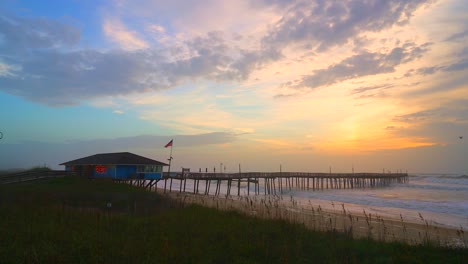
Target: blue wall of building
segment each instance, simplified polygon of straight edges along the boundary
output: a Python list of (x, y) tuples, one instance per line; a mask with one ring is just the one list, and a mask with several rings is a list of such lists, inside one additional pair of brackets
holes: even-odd
[(162, 179), (162, 167), (157, 167), (159, 172), (155, 172), (150, 170), (152, 172), (138, 172), (137, 165), (82, 165), (84, 166), (79, 165), (75, 166), (65, 166), (65, 171), (75, 171), (83, 173), (89, 177), (91, 176), (97, 178), (127, 179), (129, 178), (155, 180)]
[(83, 172), (84, 170), (89, 172), (90, 174), (84, 173), (91, 176), (91, 175), (96, 178), (127, 179), (132, 177), (134, 178), (155, 180), (162, 179), (162, 167), (158, 167), (161, 172), (137, 172), (137, 165), (98, 165), (94, 166), (88, 165), (82, 166), (78, 165), (76, 166), (66, 166), (65, 169), (67, 171), (79, 171)]
[(132, 176), (136, 176), (137, 174), (137, 166), (135, 165), (117, 165), (117, 173), (115, 178), (120, 179), (124, 179), (128, 178)]
[(123, 165), (111, 166), (107, 166), (101, 165), (106, 168), (105, 172), (99, 173), (95, 168), (93, 176), (97, 178), (104, 178), (123, 179), (127, 179), (131, 177), (135, 177), (141, 179), (149, 179), (156, 180), (162, 178), (162, 172), (147, 172), (143, 173), (141, 172), (137, 172), (137, 165)]
[(162, 172), (152, 172), (150, 173), (145, 173), (144, 176), (145, 179), (153, 179), (157, 180), (158, 179), (162, 179)]

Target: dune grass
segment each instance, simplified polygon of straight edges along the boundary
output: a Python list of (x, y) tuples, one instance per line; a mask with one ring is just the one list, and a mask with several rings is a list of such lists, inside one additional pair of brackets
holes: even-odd
[(19, 168), (15, 169), (4, 170), (0, 170), (0, 176), (9, 174), (14, 173), (18, 173), (22, 172), (26, 173), (29, 172), (33, 173), (38, 172), (44, 172), (51, 171), (51, 169), (45, 165), (43, 166), (35, 166), (30, 168), (24, 169)]
[(12, 185), (0, 185), (0, 263), (404, 263), (468, 263), (468, 253), (466, 249), (438, 248), (430, 245), (412, 246), (396, 243), (384, 243), (366, 239), (354, 240), (342, 234), (334, 233), (313, 232), (300, 225), (296, 225), (278, 220), (263, 220), (231, 212), (224, 212), (193, 205), (187, 206), (156, 194), (144, 191), (138, 188), (105, 180), (91, 180), (69, 177)]

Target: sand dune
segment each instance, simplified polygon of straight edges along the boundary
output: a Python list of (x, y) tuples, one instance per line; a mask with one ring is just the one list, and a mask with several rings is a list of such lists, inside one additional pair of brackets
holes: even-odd
[(292, 199), (278, 196), (262, 196), (240, 197), (234, 196), (226, 197), (199, 195), (173, 192), (165, 194), (184, 204), (196, 204), (223, 210), (232, 210), (256, 217), (274, 219), (283, 219), (295, 223), (300, 223), (313, 230), (336, 232), (341, 232), (356, 238), (371, 238), (384, 241), (398, 241), (413, 244), (419, 244), (430, 242), (441, 246), (458, 247), (468, 247), (468, 236), (463, 229), (455, 229), (438, 225), (428, 221), (421, 215), (418, 222), (406, 220), (397, 216), (393, 218), (387, 216), (383, 217), (365, 212), (359, 213), (348, 211), (345, 206), (337, 205), (335, 210), (326, 210), (314, 204), (300, 205)]

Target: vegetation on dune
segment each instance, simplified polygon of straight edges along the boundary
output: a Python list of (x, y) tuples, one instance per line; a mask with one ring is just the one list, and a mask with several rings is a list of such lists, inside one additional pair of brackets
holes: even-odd
[(5, 175), (13, 173), (25, 173), (29, 172), (33, 173), (40, 172), (44, 172), (51, 171), (51, 170), (48, 166), (44, 165), (45, 166), (35, 166), (27, 169), (23, 169), (17, 168), (19, 169), (0, 170), (0, 176), (3, 175)]
[(117, 184), (107, 180), (91, 180), (69, 177), (12, 185), (0, 185), (0, 254), (2, 263), (86, 263), (93, 262), (116, 263), (310, 263), (314, 262), (329, 263), (467, 263), (468, 253), (466, 249), (437, 248), (430, 245), (412, 246), (396, 243), (384, 243), (366, 239), (354, 240), (342, 234), (313, 232), (300, 225), (296, 225), (278, 220), (263, 220), (231, 212), (223, 212), (194, 205), (188, 206), (159, 195), (123, 184)]

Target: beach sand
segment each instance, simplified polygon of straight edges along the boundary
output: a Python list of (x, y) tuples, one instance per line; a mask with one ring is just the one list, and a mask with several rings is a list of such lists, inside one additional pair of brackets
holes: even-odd
[[(294, 223), (302, 224), (312, 230), (344, 233), (354, 238), (371, 238), (382, 241), (397, 241), (415, 245), (430, 242), (440, 246), (455, 247), (468, 247), (468, 234), (463, 230), (434, 224), (421, 217), (420, 221), (409, 221), (398, 216), (394, 218), (370, 214), (365, 212), (359, 213), (348, 211), (344, 205), (336, 204), (336, 210), (325, 210), (319, 206), (312, 203), (299, 205), (295, 200), (279, 196), (228, 196), (211, 196), (196, 194), (173, 192), (168, 192), (164, 194), (183, 204), (196, 204), (221, 210), (235, 211), (252, 216), (267, 219), (282, 219)], [(163, 193), (158, 188), (156, 192)]]

